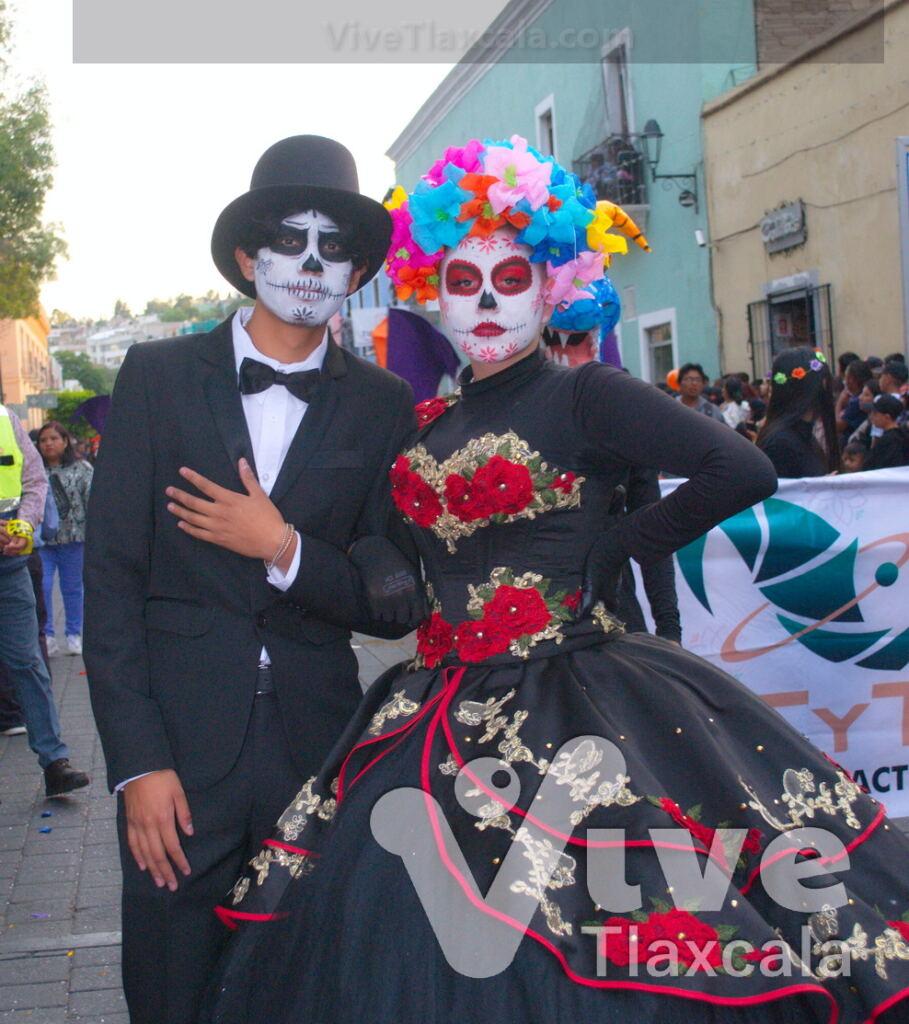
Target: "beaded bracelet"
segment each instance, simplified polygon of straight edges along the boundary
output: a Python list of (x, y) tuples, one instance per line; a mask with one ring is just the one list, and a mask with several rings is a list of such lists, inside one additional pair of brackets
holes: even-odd
[(281, 543), (276, 553), (270, 561), (265, 560), (264, 563), (267, 571), (271, 572), (286, 552), (292, 542), (295, 533), (295, 529), (293, 525), (289, 523), (285, 523)]

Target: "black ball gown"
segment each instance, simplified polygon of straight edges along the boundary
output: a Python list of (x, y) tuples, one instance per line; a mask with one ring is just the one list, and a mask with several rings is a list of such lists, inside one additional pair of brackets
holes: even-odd
[[(775, 489), (775, 477), (764, 455), (724, 425), (690, 412), (644, 383), (601, 364), (563, 370), (535, 354), (478, 382), (466, 374), (458, 395), (419, 406), (420, 434), (391, 471), (394, 500), (416, 535), (434, 607), (419, 632), (417, 663), (396, 666), (376, 682), (321, 773), (308, 781), (217, 912), (234, 930), (202, 1020), (219, 1024), (512, 1024), (599, 1022), (857, 1022), (909, 1020), (900, 1000), (909, 997), (909, 844), (874, 799), (741, 684), (667, 640), (626, 632), (601, 604), (579, 619), (580, 586), (590, 544), (605, 531), (622, 555), (652, 564)], [(775, 839), (818, 872), (805, 889), (844, 884), (845, 898), (828, 905), (825, 893), (785, 910), (767, 889), (779, 852), (762, 856)], [(689, 479), (670, 496), (619, 520), (609, 516), (611, 495), (631, 463), (652, 466)], [(723, 872), (722, 905), (680, 904), (661, 858), (686, 857)], [(807, 849), (798, 829), (821, 827), (841, 841), (836, 851)], [(618, 877), (640, 887), (640, 901), (617, 904), (603, 884)], [(624, 867), (606, 858), (624, 852)]]

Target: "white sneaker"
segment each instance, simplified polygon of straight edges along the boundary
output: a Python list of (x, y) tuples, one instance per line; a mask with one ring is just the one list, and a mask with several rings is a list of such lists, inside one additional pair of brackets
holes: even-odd
[(18, 726), (13, 726), (4, 730), (0, 731), (0, 735), (7, 736), (23, 735), (27, 733), (27, 728), (23, 725), (16, 725)]
[(60, 653), (60, 649), (55, 636), (49, 635), (45, 637), (49, 656), (53, 656)]
[(82, 655), (82, 643), (81, 636), (75, 635), (66, 637), (67, 650), (69, 655)]

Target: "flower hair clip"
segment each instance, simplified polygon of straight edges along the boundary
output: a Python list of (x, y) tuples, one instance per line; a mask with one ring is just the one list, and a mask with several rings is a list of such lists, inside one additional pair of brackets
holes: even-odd
[(806, 376), (809, 371), (821, 372), (827, 363), (827, 359), (822, 351), (816, 350), (813, 358), (810, 362), (807, 367), (802, 366), (798, 366), (792, 369), (787, 376), (786, 372), (778, 371), (771, 378), (774, 383), (781, 385), (788, 383), (789, 380), (801, 380)]

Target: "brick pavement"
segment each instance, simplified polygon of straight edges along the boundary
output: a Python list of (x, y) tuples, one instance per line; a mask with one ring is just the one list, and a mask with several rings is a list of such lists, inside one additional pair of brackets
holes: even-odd
[[(106, 791), (103, 756), (92, 718), (82, 658), (60, 655), (52, 659), (55, 694), (74, 765), (93, 773), (93, 786), (71, 797), (48, 801), (43, 797), (43, 777), (24, 736), (0, 737), (0, 1005), (0, 1024), (129, 1024), (120, 984), (119, 867), (115, 824), (116, 802)], [(354, 643), (364, 685), (371, 683), (387, 668), (413, 655), (412, 639), (396, 643), (356, 637)]]

